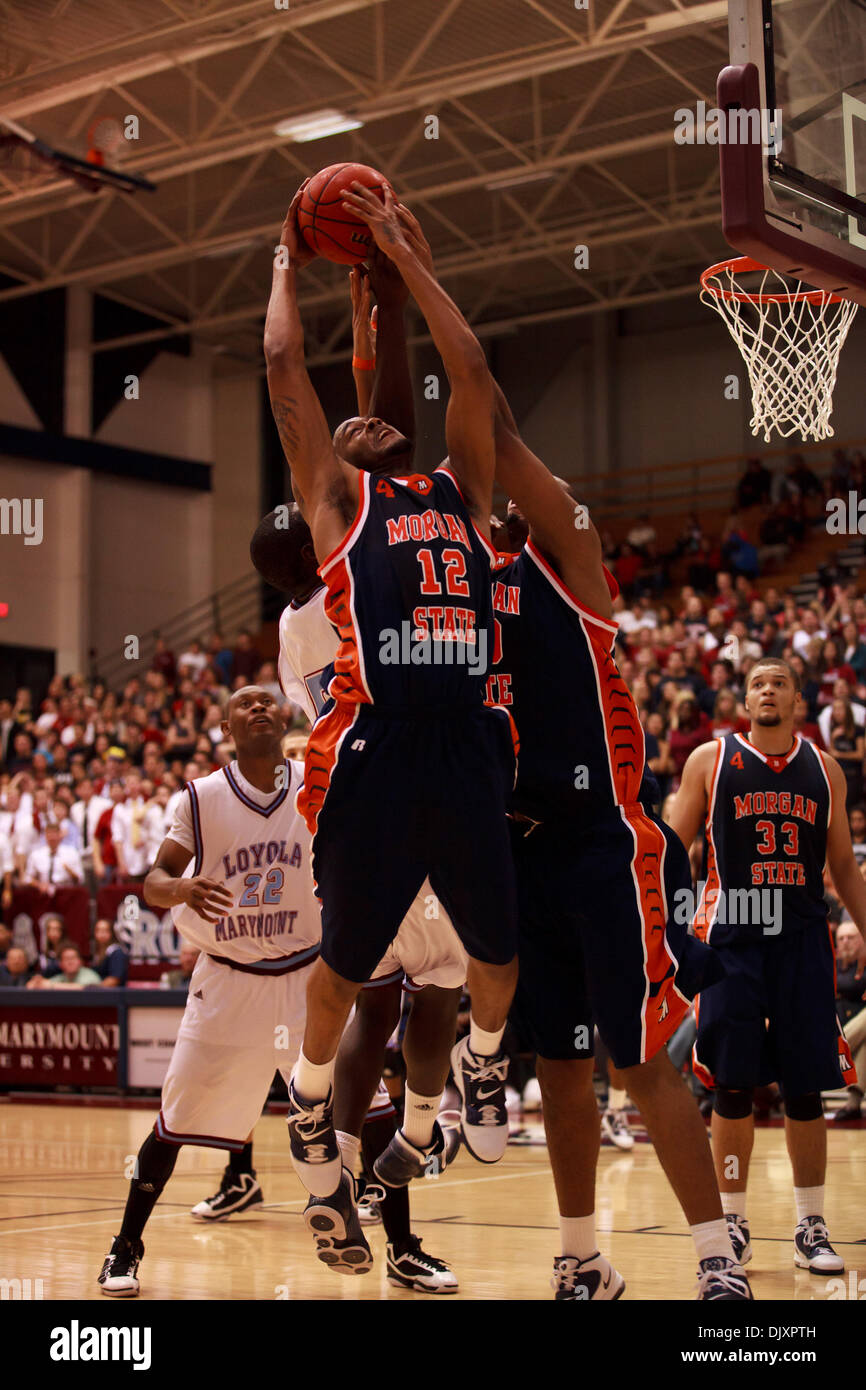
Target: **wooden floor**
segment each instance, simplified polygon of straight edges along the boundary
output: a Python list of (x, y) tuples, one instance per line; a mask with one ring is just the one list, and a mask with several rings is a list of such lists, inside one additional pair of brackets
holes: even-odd
[[(41, 1279), (45, 1300), (101, 1298), (95, 1280), (120, 1219), (134, 1157), (154, 1118), (147, 1111), (4, 1103), (0, 1108), (0, 1278)], [(189, 1207), (218, 1189), (224, 1158), (218, 1151), (186, 1148), (145, 1232), (146, 1253), (140, 1272), (143, 1299), (422, 1299), (430, 1297), (392, 1288), (385, 1279), (383, 1229), (368, 1229), (377, 1263), (370, 1274), (352, 1278), (333, 1274), (316, 1260), (300, 1215), (306, 1199), (290, 1165), (284, 1118), (264, 1117), (255, 1130), (256, 1164), (267, 1205), (250, 1214), (211, 1227), (190, 1218)], [(448, 1259), (460, 1278), (460, 1298), (548, 1300), (552, 1257), (559, 1253), (556, 1206), (544, 1147), (510, 1147), (501, 1165), (485, 1170), (463, 1153), (445, 1178), (415, 1182), (411, 1190), (413, 1226), (430, 1252)], [(649, 1144), (638, 1144), (630, 1154), (604, 1148), (600, 1161), (597, 1208), (600, 1246), (626, 1277), (626, 1299), (690, 1299), (695, 1295), (695, 1258), (686, 1227)], [(793, 1268), (791, 1238), (794, 1222), (790, 1175), (781, 1127), (757, 1131), (749, 1202), (755, 1255), (749, 1270), (757, 1299), (804, 1300), (827, 1297), (826, 1281)], [(833, 1243), (850, 1268), (866, 1275), (866, 1224), (862, 1198), (866, 1129), (830, 1132), (827, 1219)]]

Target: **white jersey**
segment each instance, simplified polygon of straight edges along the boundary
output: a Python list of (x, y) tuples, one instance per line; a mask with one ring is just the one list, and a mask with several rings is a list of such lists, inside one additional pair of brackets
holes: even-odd
[(312, 723), (318, 718), (326, 698), (321, 688), (320, 679), (322, 670), (335, 660), (339, 644), (338, 634), (325, 614), (326, 589), (323, 585), (304, 605), (289, 604), (282, 612), (279, 623), (279, 651), (278, 668), (280, 683), (286, 696), (304, 710)]
[(206, 953), (246, 964), (308, 952), (314, 957), (321, 937), (321, 917), (312, 882), (310, 834), (294, 803), (303, 775), (303, 764), (286, 761), (286, 785), (268, 795), (249, 784), (234, 760), (229, 766), (189, 783), (177, 810), (168, 836), (195, 855), (183, 876), (202, 875), (227, 886), (235, 901), (232, 910), (215, 923), (207, 922), (185, 903), (172, 908), (172, 919), (183, 937)]

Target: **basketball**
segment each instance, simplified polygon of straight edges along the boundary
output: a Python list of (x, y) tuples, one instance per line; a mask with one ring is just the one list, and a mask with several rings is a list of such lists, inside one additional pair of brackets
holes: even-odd
[(342, 206), (343, 193), (357, 180), (368, 188), (381, 191), (385, 180), (381, 173), (369, 166), (356, 163), (341, 163), (324, 168), (313, 177), (304, 191), (298, 213), (299, 227), (309, 247), (325, 259), (341, 264), (358, 264), (365, 259), (372, 241), (370, 229), (354, 215)]

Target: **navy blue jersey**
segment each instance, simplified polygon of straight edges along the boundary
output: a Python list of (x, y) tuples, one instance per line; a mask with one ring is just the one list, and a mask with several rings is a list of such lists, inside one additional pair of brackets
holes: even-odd
[(814, 745), (795, 734), (792, 748), (786, 756), (767, 756), (736, 732), (718, 740), (707, 814), (707, 874), (694, 927), (700, 936), (720, 945), (790, 934), (827, 923), (823, 881), (828, 826), (832, 807), (832, 791), (822, 756)]
[[(512, 803), (514, 810), (542, 822), (560, 816), (583, 819), (611, 807), (651, 799), (642, 785), (645, 761), (643, 732), (636, 706), (612, 655), (618, 624), (598, 615), (571, 594), (531, 539), (517, 557), (498, 561), (492, 577), (495, 636), (493, 670), (487, 681), (487, 703), (506, 707), (513, 716), (520, 738), (518, 777)], [(618, 592), (615, 579), (605, 570), (612, 597)]]
[(338, 701), (355, 704), (371, 703), (397, 711), (435, 707), (481, 705), (492, 648), (490, 567), (493, 551), (474, 526), (453, 473), (442, 465), (431, 475), (388, 478), (359, 473), (359, 511), (344, 540), (318, 570), (327, 586), (326, 612), (341, 638), (329, 692)]

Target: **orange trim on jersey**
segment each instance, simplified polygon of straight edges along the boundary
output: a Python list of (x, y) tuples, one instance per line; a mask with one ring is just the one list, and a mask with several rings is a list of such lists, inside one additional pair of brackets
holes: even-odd
[(306, 749), (304, 782), (296, 798), (296, 808), (303, 817), (311, 834), (316, 835), (318, 817), (329, 789), (331, 777), (344, 738), (357, 718), (360, 706), (342, 702), (334, 704), (333, 709), (319, 719), (313, 727)]
[(819, 763), (821, 767), (827, 783), (829, 798), (829, 803), (827, 823), (828, 830), (832, 821), (833, 811), (833, 791), (832, 782), (824, 758), (822, 751), (813, 744), (812, 746), (819, 759)]
[[(697, 1051), (698, 1039), (696, 1038), (692, 1051), (692, 1068), (699, 1081), (708, 1089), (716, 1089), (716, 1078), (703, 1063), (699, 1060)], [(699, 1024), (700, 998), (699, 994), (695, 999), (695, 1026)]]
[[(717, 740), (717, 748), (711, 781), (705, 825), (707, 844), (707, 874), (700, 900), (697, 906), (693, 926), (694, 934), (702, 941), (709, 941), (719, 901), (720, 880), (717, 865), (715, 847), (712, 834), (712, 826), (716, 793), (720, 776), (724, 746), (724, 740)], [(708, 898), (713, 893), (712, 904), (708, 906)]]
[(634, 701), (611, 654), (612, 640), (603, 623), (597, 620), (591, 624), (581, 614), (581, 622), (596, 680), (596, 691), (604, 732), (604, 740), (611, 780), (613, 801), (618, 804), (637, 803), (645, 762), (645, 744), (644, 733)]
[[(631, 869), (639, 907), (646, 985), (641, 1014), (642, 1031), (641, 1062), (648, 1061), (666, 1044), (688, 1012), (690, 1002), (676, 989), (674, 977), (679, 964), (669, 948), (666, 933), (668, 910), (664, 882), (664, 863), (667, 847), (664, 834), (639, 803), (619, 807), (621, 816), (632, 832), (635, 846)], [(657, 992), (651, 996), (650, 985), (660, 983)]]
[(337, 630), (339, 645), (334, 661), (334, 674), (328, 686), (328, 694), (338, 701), (357, 703), (372, 703), (372, 697), (367, 683), (362, 650), (354, 612), (354, 580), (348, 555), (338, 558), (329, 576), (324, 614)]
[[(620, 625), (614, 620), (603, 617), (581, 601), (569, 590), (560, 577), (531, 540), (527, 540), (524, 549), (564, 601), (594, 623), (603, 627), (612, 634), (617, 634)], [(609, 572), (605, 571), (609, 587)]]
[(337, 559), (343, 558), (353, 543), (366, 517), (369, 506), (369, 489), (370, 475), (359, 469), (359, 488), (358, 503), (355, 516), (343, 539), (322, 562), (318, 568), (318, 574), (325, 580), (327, 571)]
[[(498, 555), (491, 543), (483, 534), (470, 514), (469, 519), (476, 534), (484, 547), (489, 559), (493, 562), (498, 559)], [(441, 473), (448, 477), (454, 485), (462, 501), (466, 504), (466, 500), (463, 491), (456, 475), (449, 466), (442, 464), (435, 469), (434, 473)]]

